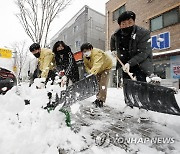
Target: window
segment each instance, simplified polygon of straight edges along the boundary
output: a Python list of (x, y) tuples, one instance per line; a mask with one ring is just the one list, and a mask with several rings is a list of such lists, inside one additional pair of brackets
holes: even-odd
[(73, 31), (73, 33), (76, 33), (78, 30), (78, 26), (74, 26)]
[(122, 14), (124, 11), (125, 13), (125, 5), (122, 6), (113, 12), (113, 21), (117, 20), (121, 13)]
[(178, 9), (175, 9), (171, 11), (164, 14), (164, 26), (168, 26), (173, 24), (178, 23), (178, 16), (179, 18), (178, 13), (179, 15)]
[(165, 27), (172, 25), (179, 22), (179, 7), (176, 8), (164, 13), (157, 17), (150, 19), (150, 27), (151, 31), (154, 31), (162, 28)]
[(75, 41), (75, 46), (76, 50), (79, 50), (80, 48), (80, 41)]
[(152, 20), (151, 21), (151, 31), (158, 30), (156, 29), (161, 29), (163, 27), (162, 22), (162, 16), (160, 16), (156, 18)]

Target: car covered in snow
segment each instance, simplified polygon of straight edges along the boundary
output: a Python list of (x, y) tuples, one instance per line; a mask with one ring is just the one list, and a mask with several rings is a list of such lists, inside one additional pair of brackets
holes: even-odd
[(17, 84), (17, 80), (14, 74), (10, 71), (6, 69), (0, 67), (0, 94), (4, 94), (14, 86)]

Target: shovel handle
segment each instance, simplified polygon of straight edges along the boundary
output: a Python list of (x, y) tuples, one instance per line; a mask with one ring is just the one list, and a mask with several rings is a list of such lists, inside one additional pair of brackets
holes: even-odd
[[(121, 65), (123, 68), (125, 66), (122, 62), (117, 56), (115, 53), (114, 55), (118, 61)], [(132, 76), (132, 72), (131, 74), (128, 70), (128, 72), (126, 72), (132, 80), (137, 80)]]

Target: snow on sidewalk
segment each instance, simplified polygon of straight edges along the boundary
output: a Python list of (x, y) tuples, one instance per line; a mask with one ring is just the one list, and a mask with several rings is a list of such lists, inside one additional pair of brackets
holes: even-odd
[[(20, 96), (15, 94), (15, 88), (9, 91), (8, 91), (6, 95), (0, 95), (0, 154), (59, 154), (58, 147), (65, 149), (68, 153), (72, 154), (76, 153), (93, 154), (115, 154), (119, 153), (123, 154), (127, 153), (122, 149), (115, 146), (111, 146), (104, 148), (96, 146), (95, 142), (91, 138), (87, 139), (92, 145), (87, 145), (82, 136), (90, 136), (90, 128), (84, 126), (79, 133), (74, 133), (70, 128), (66, 126), (65, 119), (65, 115), (57, 109), (49, 113), (41, 107), (48, 103), (47, 91), (51, 89), (58, 91), (58, 87), (54, 86), (47, 89), (37, 89), (34, 87), (30, 87), (29, 88), (27, 84), (23, 84), (19, 89)], [(158, 128), (166, 134), (170, 134), (180, 141), (180, 117), (152, 112), (149, 111), (148, 113), (153, 120), (162, 124)], [(122, 89), (110, 88), (109, 87), (108, 92), (107, 100), (106, 104), (121, 111), (122, 111), (125, 106)], [(157, 150), (151, 148), (146, 145), (142, 144), (137, 144), (137, 148), (140, 150), (137, 154), (162, 154), (165, 152), (157, 152)], [(171, 151), (171, 154), (176, 154), (180, 153), (180, 148), (175, 142), (172, 146), (176, 148)], [(139, 116), (138, 115), (138, 109), (134, 109), (131, 111), (126, 111), (135, 117)], [(73, 113), (78, 113), (79, 104), (72, 107)], [(32, 104), (24, 106), (24, 99), (30, 99)], [(84, 103), (94, 101), (95, 97), (90, 97), (92, 98), (87, 99)], [(180, 101), (180, 93), (176, 96), (178, 104)], [(96, 121), (98, 122), (93, 125), (98, 126), (101, 122)], [(88, 148), (90, 149), (80, 152), (81, 150)]]

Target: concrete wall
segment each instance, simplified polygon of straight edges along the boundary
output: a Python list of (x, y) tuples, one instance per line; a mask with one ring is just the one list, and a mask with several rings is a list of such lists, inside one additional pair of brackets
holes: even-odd
[(103, 50), (105, 50), (105, 16), (91, 9), (89, 9), (88, 12), (88, 17), (87, 21), (88, 19), (87, 26), (87, 41), (91, 43), (94, 47), (99, 48)]
[(85, 6), (57, 33), (51, 40), (50, 46), (52, 48), (55, 42), (59, 40), (63, 40), (67, 45), (69, 45), (74, 53), (78, 51), (80, 51), (80, 47), (83, 43), (88, 42), (92, 43), (94, 47), (99, 48), (103, 50), (105, 50), (105, 16), (92, 9), (87, 6)]

